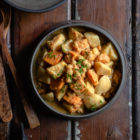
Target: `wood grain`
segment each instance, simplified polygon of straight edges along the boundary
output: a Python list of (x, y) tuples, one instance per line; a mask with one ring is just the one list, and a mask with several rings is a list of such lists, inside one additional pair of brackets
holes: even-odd
[(52, 11), (45, 13), (40, 14), (36, 14), (26, 13), (15, 10), (14, 13), (14, 18), (15, 16), (13, 30), (14, 30), (13, 37), (13, 46), (14, 44), (13, 52), (18, 70), (19, 75), (22, 83), (22, 89), (24, 89), (25, 94), (33, 97), (31, 99), (30, 101), (35, 100), (31, 103), (35, 106), (40, 119), (41, 125), (40, 127), (32, 130), (28, 129), (25, 130), (27, 136), (29, 140), (31, 139), (36, 140), (44, 140), (48, 139), (49, 140), (54, 140), (67, 139), (68, 133), (67, 126), (68, 128), (68, 122), (61, 119), (55, 118), (52, 114), (50, 117), (50, 112), (46, 112), (40, 105), (36, 100), (29, 89), (30, 88), (27, 83), (29, 83), (27, 81), (22, 79), (26, 79), (27, 75), (26, 74), (28, 73), (29, 69), (28, 70), (29, 59), (37, 43), (40, 36), (43, 33), (49, 28), (54, 25), (67, 19), (67, 5), (66, 3)]
[(13, 116), (10, 102), (8, 90), (7, 85), (5, 74), (2, 60), (1, 55), (0, 56), (0, 119), (2, 119), (4, 123), (5, 122), (9, 122), (11, 121)]
[[(131, 53), (132, 49), (131, 44), (131, 0), (118, 0), (114, 1), (110, 0), (72, 0), (72, 18), (80, 19), (85, 20), (98, 24), (102, 26), (108, 31), (118, 40), (125, 52), (128, 59), (128, 65), (131, 69)], [(54, 25), (67, 19), (67, 8), (66, 3), (60, 7), (52, 11), (46, 13), (38, 14), (32, 14), (16, 11), (15, 9), (14, 14), (13, 39), (12, 45), (14, 46), (12, 50), (16, 61), (16, 63), (22, 84), (22, 88), (26, 95), (32, 96), (32, 95), (29, 89), (28, 82), (24, 80), (28, 71), (28, 67), (29, 58), (35, 46), (38, 41), (40, 35), (44, 32), (50, 27)], [(73, 124), (73, 139), (90, 140), (125, 140), (132, 139), (131, 112), (131, 93), (131, 73), (130, 71), (128, 78), (126, 86), (118, 100), (113, 104), (111, 108), (97, 116), (86, 120), (82, 120)], [(68, 135), (70, 129), (68, 129), (68, 122), (57, 118), (49, 112), (44, 111), (42, 107), (36, 101), (34, 97), (33, 98), (34, 102), (33, 103), (37, 105), (33, 107), (37, 108), (36, 109), (40, 119), (41, 125), (40, 127), (32, 130), (27, 128), (25, 130), (28, 139), (37, 140), (60, 140), (71, 139)], [(136, 121), (135, 125), (137, 128), (137, 138), (140, 139), (139, 133), (140, 129), (139, 126), (140, 120), (138, 120), (140, 108), (140, 99), (137, 92), (135, 97), (137, 101), (136, 111), (137, 110)], [(136, 59), (139, 60), (139, 20), (139, 14), (137, 14), (137, 31), (136, 54)], [(139, 61), (137, 61), (135, 69), (139, 71)], [(139, 91), (139, 83), (137, 81), (136, 90)], [(139, 77), (139, 73), (137, 71), (136, 76), (137, 76), (136, 80), (138, 81)], [(137, 6), (137, 13), (140, 9), (139, 6)], [(139, 0), (136, 4), (140, 5)]]
[[(9, 67), (13, 77), (17, 90), (22, 100), (22, 103), (24, 107), (24, 110), (26, 114), (30, 128), (35, 128), (39, 126), (40, 124), (40, 123), (37, 116), (29, 102), (27, 102), (24, 95), (23, 96), (24, 92), (23, 94), (22, 91), (20, 88), (18, 79), (16, 71), (16, 67), (15, 66), (12, 58), (8, 49), (7, 43), (5, 39), (4, 39), (2, 43), (2, 51), (3, 59), (3, 63), (8, 63)], [(3, 78), (2, 81), (3, 83)], [(11, 119), (10, 117), (10, 119), (9, 122)]]
[(7, 139), (8, 131), (8, 123), (0, 123), (0, 140), (6, 140)]
[(133, 92), (136, 94), (133, 94), (133, 123), (134, 121), (133, 126), (133, 135), (135, 140), (139, 140), (140, 138), (140, 98), (139, 94), (140, 88), (140, 0), (136, 0), (138, 1), (133, 1), (133, 47), (134, 45), (133, 54), (133, 67), (134, 65), (133, 70), (133, 90), (134, 88)]
[[(111, 108), (97, 116), (87, 120), (83, 120), (79, 121), (79, 125), (80, 126), (76, 127), (76, 130), (80, 129), (80, 134), (77, 135), (83, 140), (127, 140), (131, 138), (131, 125), (130, 127), (131, 119), (131, 111), (130, 113), (131, 108), (128, 104), (131, 99), (130, 100), (131, 86), (131, 77), (128, 77), (127, 84), (125, 88), (122, 92), (121, 95), (117, 101), (113, 104)], [(131, 12), (130, 5), (130, 1), (124, 0), (125, 1), (119, 0), (114, 1), (110, 0), (87, 0), (78, 0), (77, 14), (79, 19), (84, 20), (86, 20), (91, 22), (102, 26), (103, 27), (108, 31), (118, 40), (121, 45), (122, 48), (127, 50), (128, 49), (129, 50), (125, 52), (130, 52), (130, 47), (126, 46), (126, 44), (129, 44), (129, 40), (127, 40), (129, 37), (130, 32), (129, 18), (130, 20), (129, 9)], [(131, 52), (129, 55), (131, 56)]]

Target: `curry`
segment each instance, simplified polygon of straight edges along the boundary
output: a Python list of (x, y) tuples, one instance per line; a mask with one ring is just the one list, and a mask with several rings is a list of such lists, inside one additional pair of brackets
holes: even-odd
[(42, 47), (42, 51), (39, 53), (36, 74), (37, 84), (36, 86), (39, 94), (49, 105), (53, 107), (57, 110), (64, 113), (71, 114), (83, 114), (95, 111), (107, 104), (108, 102), (115, 93), (119, 85), (121, 78), (121, 69), (119, 63), (120, 63), (120, 59), (116, 50), (112, 43), (110, 41), (106, 42), (102, 41), (101, 36), (97, 33), (87, 30), (79, 30), (75, 27), (71, 27), (64, 30), (56, 33), (45, 41), (44, 45)]

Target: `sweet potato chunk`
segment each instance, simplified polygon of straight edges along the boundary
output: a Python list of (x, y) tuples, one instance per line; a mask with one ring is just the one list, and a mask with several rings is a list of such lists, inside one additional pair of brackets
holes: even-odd
[(98, 61), (104, 63), (109, 63), (110, 61), (110, 59), (108, 55), (104, 53), (101, 53), (96, 59), (97, 63)]
[(90, 69), (91, 70), (88, 70), (87, 74), (88, 78), (95, 87), (98, 83), (98, 76), (95, 71)]
[(38, 93), (41, 95), (46, 93), (46, 90), (44, 89), (40, 89), (42, 88), (38, 89)]
[(96, 46), (100, 46), (100, 40), (98, 35), (92, 32), (87, 32), (84, 34), (88, 41), (90, 46), (93, 48), (98, 47)]
[(79, 113), (83, 112), (82, 107), (83, 103), (81, 98), (72, 93), (72, 94), (65, 95), (63, 98), (68, 104), (73, 105), (73, 106), (75, 110), (76, 111), (72, 110), (75, 112), (79, 112)]
[(55, 52), (49, 52), (43, 59), (45, 62), (51, 64), (49, 65), (54, 65), (58, 64), (61, 60), (63, 56), (63, 54), (62, 53), (58, 51), (53, 51)]
[(97, 46), (97, 48), (100, 52), (102, 49), (102, 47), (101, 46)]
[(48, 45), (52, 51), (61, 50), (61, 46), (64, 42), (66, 38), (65, 38), (64, 34), (61, 33), (61, 34), (56, 35), (52, 40), (48, 41), (47, 42)]
[(69, 53), (72, 57), (73, 60), (75, 60), (79, 55), (77, 52), (71, 51)]
[(74, 94), (70, 95), (65, 95), (63, 98), (64, 100), (70, 104), (75, 105), (73, 106), (79, 105), (79, 107), (82, 103), (82, 102), (81, 98), (77, 96)]
[(83, 37), (82, 33), (78, 32), (77, 30), (73, 28), (69, 28), (69, 38), (73, 40), (81, 39)]
[(65, 60), (68, 64), (72, 63), (72, 61), (78, 58), (79, 54), (77, 52), (73, 51), (68, 51), (70, 52), (66, 55), (65, 56)]
[(65, 83), (63, 78), (55, 80), (54, 79), (51, 81), (50, 88), (52, 90), (58, 91), (61, 90)]
[(111, 86), (111, 82), (108, 76), (105, 75), (104, 77), (103, 75), (99, 81), (99, 83), (95, 88), (95, 93), (99, 95), (102, 95), (102, 93), (105, 93), (110, 90)]

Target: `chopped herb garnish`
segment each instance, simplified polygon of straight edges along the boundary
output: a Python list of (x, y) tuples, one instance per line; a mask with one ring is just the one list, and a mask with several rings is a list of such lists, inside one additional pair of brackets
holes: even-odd
[(103, 102), (101, 99), (100, 101), (101, 105)]
[(66, 92), (65, 91), (65, 86), (63, 86), (61, 90), (62, 93)]
[(96, 104), (95, 104), (91, 107), (91, 111), (95, 111), (96, 109)]
[(69, 77), (71, 81), (72, 79), (72, 75), (71, 75), (67, 73), (66, 76), (68, 79)]
[(80, 87), (82, 86), (76, 83), (74, 86), (76, 90), (81, 90), (82, 87)]
[(83, 72), (83, 68), (82, 67), (79, 69), (74, 69), (77, 70), (81, 75)]
[(55, 55), (53, 55), (53, 52), (50, 52), (47, 54), (49, 58), (50, 58), (54, 57), (55, 59)]
[(84, 60), (85, 59), (79, 59), (77, 63), (77, 64), (81, 65)]
[(87, 65), (85, 65), (81, 64), (81, 68), (79, 69), (74, 69), (77, 71), (81, 74), (83, 73), (83, 68), (87, 68)]
[(49, 52), (48, 55), (50, 58), (52, 56), (53, 52)]
[(59, 77), (61, 74), (62, 73), (58, 73), (57, 76)]
[(68, 83), (70, 87), (72, 84), (72, 83)]
[(81, 65), (82, 68), (87, 68), (87, 65)]
[(61, 76), (61, 75), (63, 71), (62, 69), (57, 75), (58, 77)]
[(73, 76), (73, 77), (77, 77), (77, 76), (76, 72)]
[(78, 70), (80, 73), (81, 75), (83, 72), (83, 68), (82, 67)]
[(66, 52), (64, 48), (62, 46), (62, 51), (65, 53)]
[(53, 75), (52, 76), (55, 80), (57, 77)]
[(87, 52), (85, 52), (88, 57), (89, 53), (86, 51)]

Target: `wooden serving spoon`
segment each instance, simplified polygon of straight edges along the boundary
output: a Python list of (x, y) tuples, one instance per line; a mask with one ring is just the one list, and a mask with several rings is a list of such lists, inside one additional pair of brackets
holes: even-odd
[(26, 98), (25, 100), (24, 94), (20, 88), (19, 83), (20, 83), (18, 78), (17, 75), (16, 68), (12, 58), (9, 52), (6, 41), (7, 34), (10, 26), (11, 18), (11, 10), (8, 6), (8, 8), (3, 8), (5, 9), (1, 8), (0, 11), (1, 16), (2, 14), (2, 22), (0, 24), (0, 43), (2, 47), (2, 52), (4, 60), (6, 60), (8, 64), (12, 74), (14, 80), (18, 91), (22, 102), (24, 107), (25, 113), (27, 117), (30, 127), (30, 128), (34, 128), (39, 126), (40, 124), (39, 120), (37, 116), (29, 102), (27, 102)]

